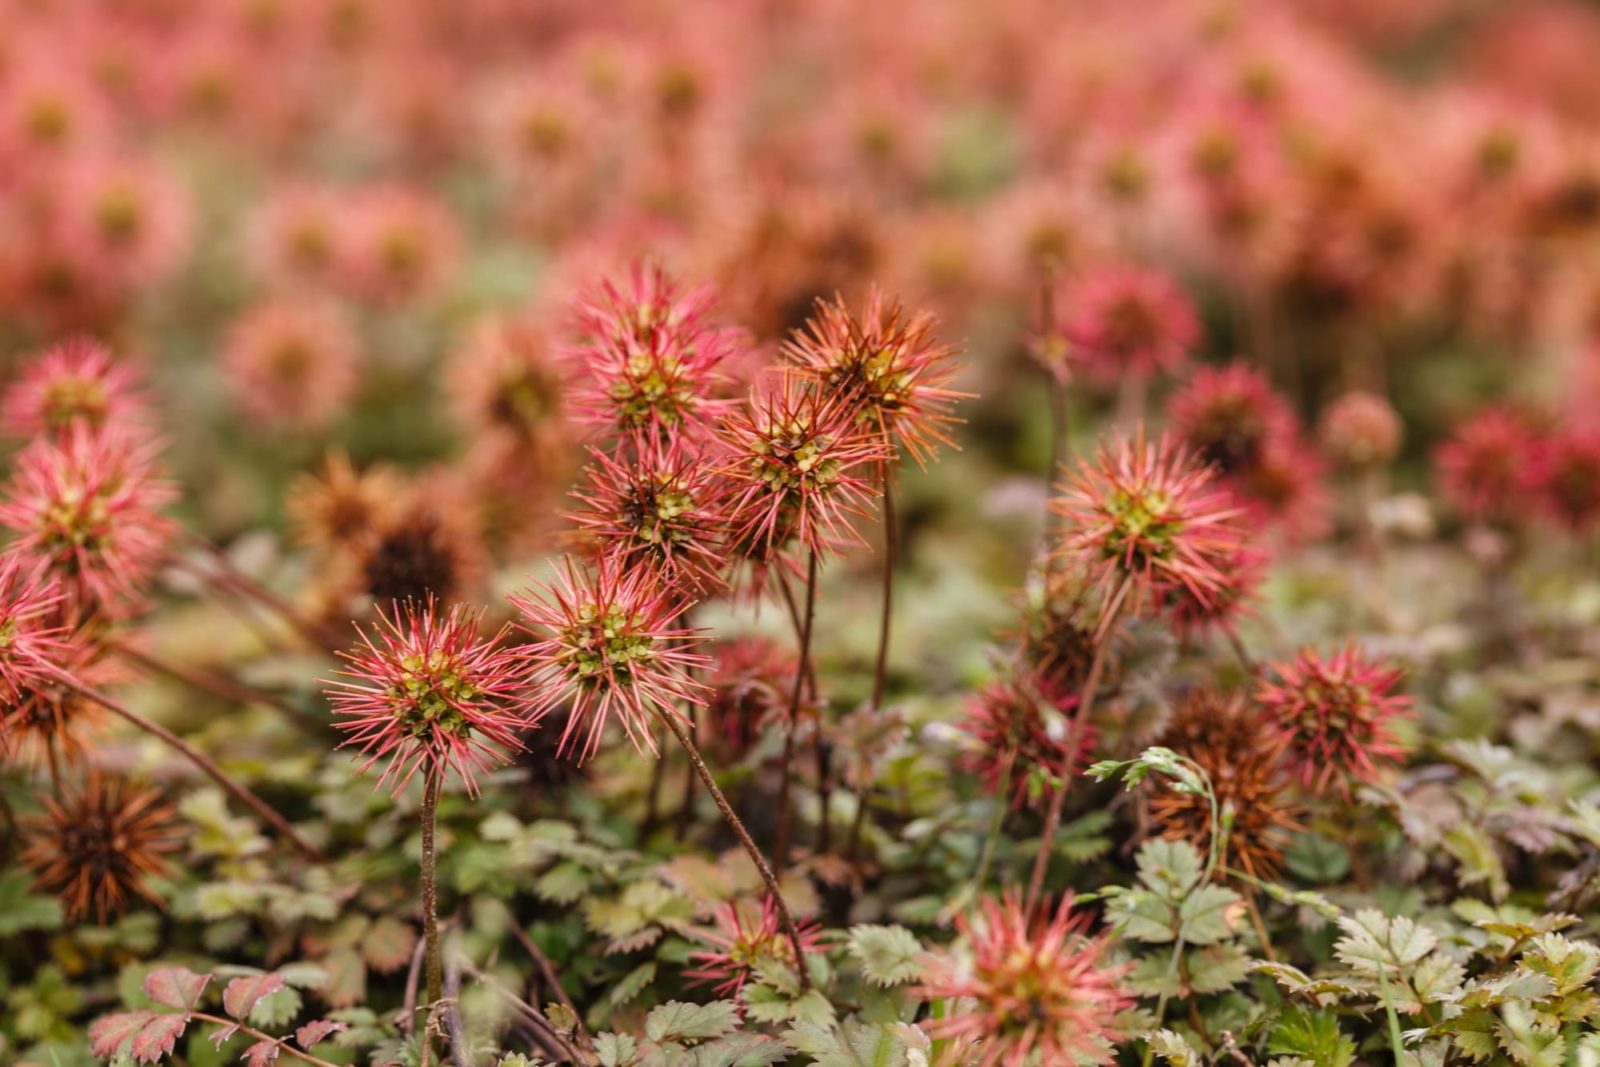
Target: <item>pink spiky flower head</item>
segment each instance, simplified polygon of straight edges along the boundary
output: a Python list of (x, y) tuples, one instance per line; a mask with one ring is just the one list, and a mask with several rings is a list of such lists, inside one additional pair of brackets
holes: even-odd
[(682, 431), (707, 429), (727, 403), (717, 397), (725, 384), (720, 366), (739, 348), (740, 332), (713, 322), (714, 292), (708, 284), (687, 290), (659, 268), (635, 264), (623, 283), (608, 280), (576, 309), (578, 341), (569, 355), (575, 365), (573, 417), (608, 436), (665, 438)]
[(969, 395), (947, 388), (955, 372), (953, 351), (933, 338), (936, 320), (930, 313), (907, 316), (899, 301), (874, 288), (861, 315), (852, 314), (841, 298), (820, 305), (802, 332), (785, 346), (785, 354), (796, 372), (826, 395), (842, 394), (854, 401), (868, 426), (902, 444), (919, 464), (925, 463), (939, 444), (955, 447), (947, 428), (957, 421), (950, 411), (955, 401)]
[(1539, 436), (1524, 415), (1505, 407), (1489, 407), (1458, 426), (1452, 438), (1439, 446), (1435, 453), (1436, 475), (1443, 495), (1467, 520), (1509, 520), (1521, 513), (1542, 480)]
[(341, 746), (358, 746), (366, 757), (361, 771), (386, 760), (378, 785), (392, 782), (397, 795), (419, 771), (441, 779), (454, 768), (471, 794), (477, 794), (476, 772), (493, 770), (523, 748), (518, 732), (531, 726), (539, 716), (529, 702), (525, 663), (506, 642), (507, 628), (486, 639), (479, 636), (480, 614), (457, 604), (447, 612), (430, 596), (421, 604), (410, 600), (379, 612), (377, 622), (349, 653), (340, 653), (347, 664), (326, 691), (339, 720), (335, 725), (348, 736)]
[(1352, 644), (1324, 659), (1313, 650), (1304, 648), (1291, 662), (1270, 669), (1278, 681), (1263, 681), (1257, 697), (1278, 743), (1282, 746), (1286, 767), (1303, 786), (1322, 792), (1335, 782), (1347, 796), (1351, 783), (1375, 780), (1381, 762), (1399, 759), (1405, 752), (1390, 728), (1395, 719), (1409, 714), (1410, 698), (1393, 692), (1403, 672), (1368, 659)]
[(1358, 390), (1347, 393), (1335, 400), (1324, 412), (1319, 424), (1319, 437), (1323, 452), (1336, 464), (1347, 470), (1364, 471), (1383, 467), (1392, 461), (1398, 453), (1402, 442), (1403, 426), (1399, 416), (1386, 399), (1379, 395)]
[(140, 377), (129, 364), (116, 361), (107, 348), (88, 338), (75, 338), (54, 346), (26, 361), (17, 380), (7, 389), (0, 403), (0, 416), (5, 434), (25, 438), (64, 432), (71, 424), (82, 423), (94, 430), (112, 424), (124, 425), (142, 421), (146, 412)]
[[(0, 558), (0, 725), (41, 690), (56, 681), (56, 668), (70, 657), (69, 633), (60, 621), (65, 598), (55, 582), (39, 573), (37, 563), (13, 552)], [(0, 745), (6, 742), (5, 732), (0, 730)]]
[(1546, 510), (1555, 520), (1574, 532), (1592, 530), (1600, 516), (1600, 429), (1592, 427), (1567, 427), (1554, 434), (1548, 443), (1542, 467), (1542, 493)]
[(1059, 553), (1069, 560), (1079, 562), (1107, 592), (1127, 586), (1132, 605), (1179, 588), (1202, 604), (1210, 604), (1222, 595), (1227, 585), (1226, 570), (1244, 539), (1230, 494), (1218, 485), (1211, 470), (1165, 436), (1150, 445), (1141, 426), (1134, 436), (1103, 444), (1095, 461), (1082, 463), (1052, 507), (1069, 523)]
[(238, 404), (251, 419), (266, 427), (308, 431), (323, 427), (345, 411), (360, 386), (360, 345), (355, 329), (336, 305), (318, 303), (306, 298), (277, 298), (262, 302), (245, 311), (230, 327), (221, 360), (228, 386)]
[(1275, 441), (1295, 434), (1295, 419), (1287, 403), (1275, 392), (1263, 374), (1245, 364), (1237, 363), (1218, 368), (1200, 368), (1171, 400), (1169, 411), (1173, 432), (1204, 461), (1214, 466), (1221, 475), (1239, 474), (1254, 467)]
[(729, 509), (733, 539), (771, 552), (795, 542), (821, 555), (840, 537), (856, 538), (848, 517), (865, 514), (874, 494), (869, 476), (873, 467), (890, 459), (890, 444), (881, 433), (861, 426), (848, 396), (826, 393), (786, 374), (762, 397), (752, 397), (750, 404), (733, 412), (717, 429), (729, 455), (725, 472), (734, 483)]
[(95, 431), (75, 422), (60, 439), (37, 438), (18, 457), (4, 503), (0, 503), (0, 524), (18, 533), (11, 550), (39, 560), (48, 573), (59, 581), (71, 607), (84, 616), (100, 611), (115, 617), (136, 605), (162, 558), (173, 527), (158, 511), (174, 496), (171, 486), (154, 476), (150, 446), (114, 429)]
[[(806, 962), (794, 960), (794, 947), (786, 935), (774, 899), (770, 895), (763, 897), (758, 914), (736, 901), (723, 902), (716, 910), (717, 929), (700, 931), (699, 936), (712, 947), (691, 952), (688, 959), (697, 962), (697, 968), (683, 973), (693, 986), (714, 983), (714, 992), (720, 997), (736, 999), (746, 984), (762, 965), (775, 962), (797, 972)], [(800, 920), (797, 925), (802, 953), (809, 954), (820, 949), (823, 932), (814, 920)]]
[(1091, 374), (1110, 383), (1127, 376), (1147, 380), (1161, 373), (1171, 373), (1184, 363), (1200, 338), (1200, 322), (1190, 301), (1171, 278), (1157, 270), (1131, 265), (1108, 265), (1076, 278), (1064, 295), (1065, 335)]
[(593, 448), (584, 486), (573, 494), (587, 507), (571, 518), (594, 539), (597, 553), (614, 561), (622, 571), (639, 569), (658, 577), (663, 586), (689, 593), (713, 592), (723, 586), (724, 559), (721, 550), (727, 519), (723, 504), (727, 483), (703, 456), (691, 450), (682, 437), (674, 437), (668, 446), (650, 438), (640, 443), (635, 455), (619, 460)]
[(615, 561), (602, 557), (591, 570), (580, 569), (569, 557), (552, 582), (511, 598), (534, 640), (524, 649), (535, 688), (542, 693), (541, 712), (569, 702), (571, 709), (558, 751), (574, 749), (580, 730), (587, 733), (577, 758), (587, 761), (597, 750), (607, 721), (614, 713), (637, 749), (656, 752), (652, 728), (655, 716), (683, 716), (679, 703), (703, 704), (702, 689), (688, 673), (707, 664), (707, 658), (690, 650), (702, 638), (677, 622), (690, 603), (662, 585), (658, 577), (641, 570), (623, 571)]
[(1114, 1064), (1114, 1043), (1123, 1037), (1117, 1017), (1135, 1005), (1123, 982), (1130, 965), (1108, 965), (1109, 938), (1086, 936), (1089, 915), (1072, 913), (1073, 898), (1068, 895), (1051, 918), (1030, 924), (1019, 897), (1009, 894), (1002, 898), (984, 897), (975, 917), (959, 916), (955, 922), (971, 953), (966, 962), (947, 952), (936, 956), (927, 980), (917, 991), (923, 998), (956, 1001), (948, 1015), (922, 1023), (936, 1039), (952, 1041), (963, 1063), (978, 1067), (1022, 1067), (1026, 1064)]
[(976, 742), (975, 748), (964, 756), (963, 766), (979, 775), (990, 794), (1010, 790), (1006, 799), (1014, 810), (1050, 797), (1053, 788), (1036, 789), (1040, 774), (1050, 782), (1062, 782), (1074, 776), (1093, 750), (1097, 734), (1091, 723), (1079, 723), (1075, 731), (1070, 720), (1078, 703), (1077, 695), (1041, 675), (992, 682), (967, 703), (967, 716), (960, 728)]

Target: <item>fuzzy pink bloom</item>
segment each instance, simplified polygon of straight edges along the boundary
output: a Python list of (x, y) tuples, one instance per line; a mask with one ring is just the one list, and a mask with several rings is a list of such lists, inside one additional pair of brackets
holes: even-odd
[(841, 300), (820, 305), (804, 330), (785, 346), (785, 354), (796, 371), (825, 395), (843, 395), (855, 403), (868, 426), (902, 444), (919, 464), (925, 463), (939, 444), (955, 447), (947, 429), (957, 421), (951, 412), (952, 405), (966, 394), (947, 388), (955, 373), (954, 350), (937, 342), (933, 335), (937, 320), (925, 313), (908, 317), (898, 301), (873, 288), (861, 316), (854, 315)]
[(580, 730), (586, 733), (578, 758), (585, 761), (597, 751), (606, 723), (614, 713), (637, 749), (655, 752), (654, 718), (666, 715), (684, 716), (680, 702), (704, 705), (703, 689), (689, 673), (708, 664), (707, 658), (690, 650), (701, 637), (678, 622), (689, 603), (661, 585), (658, 578), (639, 570), (624, 572), (612, 561), (602, 558), (592, 570), (582, 570), (569, 559), (552, 584), (537, 586), (510, 600), (522, 612), (526, 629), (535, 639), (523, 650), (531, 666), (533, 685), (542, 693), (541, 712), (569, 702), (572, 709), (558, 749), (563, 753), (575, 747)]
[(377, 624), (350, 653), (341, 653), (347, 664), (340, 672), (345, 678), (329, 680), (327, 694), (339, 719), (336, 726), (348, 735), (342, 746), (359, 746), (366, 758), (361, 771), (386, 760), (379, 787), (392, 780), (397, 795), (419, 771), (441, 778), (454, 768), (472, 794), (477, 790), (476, 774), (503, 764), (524, 747), (518, 735), (540, 716), (530, 708), (526, 666), (517, 651), (506, 644), (507, 628), (486, 639), (477, 634), (481, 614), (457, 604), (447, 614), (431, 596), (422, 605), (410, 600), (379, 612)]
[(129, 364), (117, 361), (107, 348), (88, 338), (76, 338), (56, 345), (26, 361), (17, 380), (6, 390), (0, 402), (0, 416), (5, 434), (27, 438), (48, 433), (59, 433), (80, 422), (92, 429), (141, 422), (146, 413), (141, 377)]
[(1398, 415), (1386, 399), (1373, 393), (1352, 391), (1335, 400), (1323, 413), (1318, 430), (1322, 451), (1336, 464), (1349, 470), (1366, 470), (1384, 466), (1393, 461), (1401, 446), (1403, 427)]
[(1525, 417), (1507, 407), (1488, 407), (1459, 426), (1450, 440), (1440, 445), (1434, 455), (1436, 476), (1443, 495), (1467, 520), (1509, 520), (1525, 509), (1542, 480), (1540, 437)]
[(0, 158), (19, 175), (34, 171), (47, 161), (57, 160), (69, 151), (84, 150), (107, 142), (111, 117), (105, 102), (76, 64), (42, 56), (35, 61), (7, 71), (0, 83)]
[(1119, 437), (1114, 444), (1104, 442), (1095, 461), (1082, 463), (1052, 507), (1068, 521), (1059, 555), (1080, 562), (1108, 592), (1128, 581), (1133, 604), (1180, 589), (1202, 604), (1212, 604), (1228, 587), (1227, 570), (1244, 538), (1237, 521), (1240, 511), (1209, 469), (1165, 435), (1154, 445), (1147, 443), (1142, 426), (1133, 438)]
[(327, 425), (346, 410), (359, 385), (359, 341), (351, 324), (334, 306), (295, 299), (276, 299), (251, 307), (230, 328), (221, 357), (227, 383), (237, 402), (251, 418), (264, 426), (291, 429), (316, 429)]
[(58, 439), (38, 438), (19, 454), (0, 514), (0, 524), (17, 532), (11, 551), (40, 560), (49, 573), (59, 581), (73, 609), (84, 614), (103, 611), (116, 616), (135, 606), (162, 560), (173, 527), (158, 511), (175, 496), (170, 485), (153, 474), (152, 447), (114, 430), (93, 431), (79, 422)]
[(705, 456), (688, 447), (680, 435), (665, 446), (652, 439), (641, 442), (634, 457), (617, 460), (594, 448), (583, 486), (573, 494), (586, 508), (570, 518), (594, 540), (597, 553), (613, 561), (623, 572), (639, 569), (659, 579), (661, 585), (691, 594), (718, 590), (723, 584), (722, 574), (726, 561), (721, 549), (728, 523), (724, 502), (728, 485)]
[(1015, 810), (1049, 797), (1055, 790), (1047, 783), (1043, 790), (1035, 789), (1036, 771), (1059, 783), (1076, 775), (1094, 749), (1097, 734), (1091, 723), (1079, 723), (1073, 743), (1069, 748), (1068, 737), (1074, 733), (1072, 722), (1079, 698), (1040, 676), (1028, 679), (992, 682), (967, 703), (967, 715), (960, 728), (974, 739), (977, 746), (963, 757), (964, 767), (980, 776), (989, 793), (1009, 792), (1005, 798)]
[(461, 238), (457, 222), (447, 207), (429, 194), (404, 186), (382, 186), (366, 190), (351, 204), (343, 276), (351, 291), (366, 300), (388, 304), (419, 301), (435, 296), (450, 281), (460, 257)]
[(1093, 270), (1074, 281), (1062, 298), (1062, 314), (1066, 317), (1064, 334), (1091, 374), (1111, 383), (1127, 376), (1148, 380), (1160, 373), (1172, 373), (1185, 362), (1200, 338), (1200, 322), (1190, 301), (1172, 279), (1158, 271), (1137, 266), (1115, 265)]
[(752, 397), (750, 404), (731, 413), (717, 429), (727, 451), (725, 473), (735, 483), (729, 508), (733, 540), (754, 547), (753, 556), (780, 550), (796, 542), (819, 555), (842, 537), (857, 538), (848, 518), (865, 514), (875, 495), (873, 476), (877, 465), (890, 459), (890, 446), (881, 433), (860, 426), (848, 395), (824, 392), (786, 374), (764, 397)]
[(1405, 752), (1391, 730), (1392, 720), (1409, 714), (1410, 698), (1392, 692), (1401, 680), (1402, 671), (1369, 660), (1352, 644), (1324, 659), (1311, 649), (1304, 649), (1290, 662), (1269, 669), (1279, 680), (1263, 682), (1257, 696), (1276, 741), (1282, 746), (1286, 768), (1300, 783), (1321, 793), (1334, 781), (1347, 796), (1352, 782), (1370, 782), (1377, 777), (1380, 762), (1398, 760)]
[[(762, 898), (760, 913), (753, 917), (735, 901), (721, 903), (716, 911), (717, 929), (700, 931), (698, 937), (712, 945), (710, 949), (691, 952), (688, 957), (697, 964), (696, 969), (683, 972), (692, 986), (715, 983), (714, 992), (720, 997), (736, 1000), (746, 984), (762, 965), (776, 963), (797, 972), (805, 963), (794, 959), (794, 949), (783, 929), (776, 905), (770, 895)], [(821, 950), (822, 932), (815, 920), (800, 920), (797, 929), (803, 953), (809, 954)]]
[(270, 281), (278, 284), (299, 283), (315, 285), (329, 283), (348, 256), (346, 249), (349, 228), (344, 207), (338, 196), (321, 188), (292, 186), (276, 194), (263, 205), (251, 221), (248, 238), (250, 256), (254, 266)]
[(1203, 461), (1212, 464), (1221, 475), (1234, 475), (1252, 468), (1273, 443), (1294, 434), (1296, 420), (1287, 403), (1272, 387), (1261, 371), (1237, 362), (1221, 368), (1198, 368), (1185, 386), (1170, 401), (1169, 413), (1173, 433)]
[(1047, 921), (1030, 923), (1018, 896), (1009, 894), (1001, 899), (986, 897), (980, 902), (977, 918), (957, 917), (956, 927), (971, 948), (970, 964), (945, 953), (936, 957), (919, 995), (927, 999), (955, 1001), (943, 1016), (922, 1023), (936, 1039), (952, 1041), (963, 1063), (975, 1067), (1021, 1067), (1030, 1062), (1053, 1065), (1115, 1063), (1113, 1044), (1123, 1038), (1117, 1018), (1136, 1003), (1122, 983), (1131, 965), (1111, 966), (1107, 961), (1110, 939), (1086, 937), (1090, 916), (1072, 914), (1073, 899), (1069, 894)]
[(1540, 486), (1546, 509), (1556, 520), (1575, 532), (1591, 531), (1600, 517), (1600, 428), (1576, 429), (1567, 428), (1557, 432), (1547, 444), (1540, 467), (1542, 478)]
[(145, 160), (92, 158), (77, 160), (62, 176), (55, 210), (57, 218), (53, 240), (74, 250), (74, 255), (96, 264), (118, 290), (137, 294), (172, 277), (184, 264), (191, 246), (191, 214), (187, 190), (167, 171)]
[(577, 340), (569, 355), (574, 367), (573, 417), (607, 436), (664, 438), (681, 431), (704, 432), (728, 404), (719, 397), (725, 384), (722, 365), (741, 348), (741, 333), (713, 322), (714, 293), (708, 284), (687, 290), (660, 269), (634, 264), (624, 282), (606, 281), (576, 308)]

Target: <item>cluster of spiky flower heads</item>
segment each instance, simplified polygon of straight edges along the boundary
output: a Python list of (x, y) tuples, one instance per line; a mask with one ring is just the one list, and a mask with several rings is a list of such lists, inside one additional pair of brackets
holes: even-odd
[(0, 524), (18, 533), (9, 550), (35, 558), (58, 581), (75, 613), (119, 615), (137, 603), (162, 559), (172, 526), (158, 511), (174, 496), (171, 487), (153, 473), (152, 446), (113, 426), (97, 431), (77, 422), (58, 438), (38, 437), (17, 456), (13, 476), (0, 509)]
[(344, 657), (347, 665), (327, 685), (339, 729), (348, 735), (342, 746), (358, 746), (366, 758), (362, 771), (384, 760), (379, 786), (392, 781), (396, 794), (419, 772), (442, 779), (453, 768), (471, 793), (477, 790), (476, 773), (494, 769), (523, 747), (518, 733), (534, 725), (541, 712), (530, 702), (525, 661), (506, 643), (507, 630), (486, 638), (479, 635), (480, 614), (458, 605), (445, 612), (435, 599), (393, 605)]
[(91, 340), (79, 337), (54, 346), (24, 364), (17, 380), (8, 388), (0, 402), (0, 421), (6, 434), (21, 438), (64, 433), (70, 426), (81, 423), (94, 430), (109, 425), (139, 423), (147, 413), (141, 378), (130, 365), (116, 360), (107, 348)]
[(957, 400), (967, 395), (948, 387), (955, 374), (954, 351), (935, 339), (936, 318), (927, 313), (908, 316), (899, 301), (873, 288), (859, 317), (851, 312), (841, 298), (820, 305), (806, 327), (784, 346), (792, 371), (810, 382), (825, 395), (846, 397), (858, 407), (859, 416), (873, 429), (902, 445), (920, 465), (925, 462), (939, 444), (954, 446), (947, 429), (957, 421), (951, 410)]
[[(794, 959), (794, 947), (784, 930), (775, 900), (770, 895), (762, 897), (759, 910), (738, 901), (723, 902), (716, 909), (717, 929), (700, 931), (699, 936), (712, 947), (691, 952), (688, 958), (697, 965), (683, 974), (693, 985), (714, 984), (714, 992), (720, 997), (736, 999), (748, 981), (759, 973), (763, 966), (775, 963), (793, 970), (806, 966), (805, 961)], [(809, 954), (821, 948), (822, 932), (815, 920), (802, 920), (796, 925), (802, 953)]]
[[(1209, 776), (1219, 809), (1232, 811), (1223, 863), (1258, 879), (1274, 878), (1290, 831), (1297, 829), (1298, 808), (1283, 795), (1287, 784), (1279, 759), (1280, 749), (1259, 711), (1245, 695), (1204, 687), (1187, 693), (1160, 740), (1160, 744), (1196, 762)], [(1208, 799), (1201, 794), (1157, 787), (1150, 798), (1150, 814), (1165, 836), (1186, 839), (1205, 855), (1211, 844), (1213, 816)]]
[(717, 429), (728, 453), (724, 472), (734, 484), (730, 492), (729, 512), (732, 542), (753, 547), (743, 554), (755, 556), (797, 544), (820, 555), (828, 551), (839, 538), (856, 537), (848, 517), (865, 514), (875, 496), (870, 472), (890, 458), (890, 443), (878, 430), (861, 425), (855, 405), (847, 395), (826, 393), (785, 374), (766, 393), (727, 417)]
[(1115, 264), (1103, 266), (1070, 281), (1059, 305), (1066, 318), (1060, 331), (1089, 373), (1106, 382), (1128, 377), (1147, 380), (1161, 373), (1172, 373), (1185, 362), (1200, 336), (1200, 322), (1188, 298), (1172, 279), (1160, 271), (1135, 265)]
[(1208, 468), (1166, 436), (1151, 445), (1141, 427), (1132, 438), (1124, 437), (1104, 444), (1094, 461), (1081, 464), (1052, 506), (1068, 522), (1059, 552), (1071, 563), (1081, 564), (1104, 589), (1128, 588), (1133, 605), (1178, 590), (1207, 606), (1226, 593), (1229, 571), (1244, 538), (1236, 521), (1240, 512)]
[(567, 703), (571, 707), (559, 750), (577, 750), (580, 762), (596, 753), (606, 724), (614, 714), (637, 749), (656, 751), (653, 727), (656, 716), (683, 716), (680, 703), (703, 704), (702, 688), (689, 673), (706, 665), (707, 659), (691, 649), (702, 638), (679, 621), (689, 604), (645, 571), (624, 571), (604, 556), (587, 570), (567, 559), (552, 581), (511, 598), (533, 640), (523, 648), (542, 712)]
[(719, 394), (725, 384), (720, 365), (738, 350), (741, 334), (713, 321), (714, 296), (709, 285), (687, 290), (659, 268), (635, 264), (623, 282), (608, 280), (577, 307), (577, 341), (570, 355), (575, 365), (571, 410), (575, 420), (606, 436), (665, 439), (681, 431), (702, 431), (710, 426), (727, 403)]
[(668, 445), (653, 439), (641, 442), (631, 455), (618, 459), (592, 448), (584, 485), (573, 494), (586, 508), (570, 517), (589, 536), (598, 554), (610, 558), (622, 571), (641, 570), (658, 578), (663, 585), (690, 594), (703, 594), (721, 589), (725, 562), (722, 550), (728, 520), (723, 501), (728, 485), (703, 454), (691, 448), (682, 436), (674, 436)]
[(125, 909), (131, 897), (138, 897), (160, 906), (161, 900), (146, 880), (165, 872), (167, 855), (179, 849), (182, 834), (175, 814), (155, 790), (135, 787), (119, 780), (91, 775), (81, 788), (64, 790), (60, 796), (42, 795), (43, 812), (24, 823), (22, 861), (32, 871), (38, 888), (58, 895), (70, 920), (79, 921), (92, 913), (101, 924)]
[(976, 917), (958, 916), (956, 925), (971, 952), (969, 963), (947, 952), (936, 956), (918, 993), (925, 998), (956, 1001), (943, 1016), (922, 1023), (936, 1039), (952, 1041), (962, 1063), (982, 1067), (1024, 1067), (1028, 1064), (1113, 1064), (1113, 1044), (1122, 1038), (1119, 1016), (1135, 1004), (1123, 983), (1129, 966), (1108, 963), (1109, 939), (1087, 936), (1088, 914), (1073, 914), (1073, 898), (1068, 894), (1053, 915), (1031, 922), (1018, 896), (984, 897)]
[(1351, 784), (1375, 780), (1383, 763), (1399, 759), (1405, 751), (1392, 729), (1393, 721), (1409, 714), (1411, 699), (1394, 691), (1401, 681), (1403, 671), (1369, 659), (1353, 643), (1324, 658), (1311, 649), (1304, 649), (1291, 661), (1270, 668), (1277, 681), (1264, 680), (1256, 697), (1291, 776), (1306, 788), (1322, 792), (1335, 785), (1348, 796)]
[(1017, 809), (1050, 797), (1057, 785), (1076, 775), (1093, 751), (1097, 733), (1090, 722), (1071, 722), (1079, 700), (1076, 692), (1057, 685), (1044, 675), (1031, 675), (991, 682), (970, 700), (961, 728), (976, 744), (962, 757), (963, 766), (980, 776), (985, 788)]

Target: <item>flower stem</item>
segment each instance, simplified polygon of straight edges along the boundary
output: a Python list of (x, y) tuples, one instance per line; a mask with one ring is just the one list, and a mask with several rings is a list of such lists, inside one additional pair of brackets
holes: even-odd
[(305, 840), (283, 816), (253, 792), (230, 776), (214, 761), (167, 728), (146, 718), (105, 694), (83, 685), (66, 672), (50, 665), (50, 670), (66, 688), (108, 710), (140, 729), (156, 737), (185, 757), (232, 796), (250, 808), (311, 860), (322, 863), (324, 858), (318, 849)]
[[(1124, 577), (1109, 603), (1096, 635), (1092, 661), (1080, 695), (1077, 708), (1067, 732), (1065, 747), (1069, 760), (1074, 759), (1082, 724), (1087, 721), (1092, 711), (1114, 623), (1120, 614), (1132, 584), (1132, 577)], [(1031, 875), (1025, 908), (1031, 913), (1039, 901), (1056, 833), (1059, 827), (1072, 778), (1069, 764), (1069, 772), (1053, 791)]]
[(782, 925), (791, 944), (802, 989), (809, 990), (811, 985), (798, 928), (790, 912), (772, 867), (768, 862), (727, 800), (681, 721), (670, 713), (658, 712), (659, 716), (678, 739), (710, 795), (758, 870), (777, 909)]
[(775, 849), (777, 868), (782, 871), (787, 865), (792, 814), (792, 785), (795, 743), (803, 689), (809, 666), (812, 635), (814, 624), (818, 561), (816, 551), (809, 553), (804, 614), (800, 617), (799, 644), (799, 659), (786, 717), (787, 728), (780, 785), (777, 836)]
[(430, 768), (425, 775), (421, 814), (421, 899), (424, 922), (426, 989), (428, 1005), (432, 1005), (442, 998), (442, 973), (438, 930), (435, 849), (435, 830), (439, 785), (442, 772)]

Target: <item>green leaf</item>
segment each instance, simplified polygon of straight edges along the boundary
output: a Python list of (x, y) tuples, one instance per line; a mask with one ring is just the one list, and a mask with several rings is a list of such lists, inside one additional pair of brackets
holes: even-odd
[(1204, 1067), (1204, 1059), (1182, 1037), (1173, 1031), (1163, 1029), (1149, 1035), (1148, 1041), (1151, 1051), (1172, 1067)]
[(1436, 934), (1406, 917), (1388, 918), (1375, 909), (1363, 909), (1352, 916), (1339, 919), (1337, 924), (1347, 934), (1336, 943), (1335, 952), (1339, 959), (1358, 972), (1375, 977), (1384, 969), (1403, 974), (1435, 948), (1438, 942)]
[(912, 932), (901, 926), (877, 926), (864, 924), (852, 927), (849, 935), (848, 952), (861, 963), (863, 975), (876, 986), (885, 987), (901, 984), (912, 980), (918, 976), (921, 969), (918, 961), (925, 948)]
[(1355, 1059), (1356, 1047), (1354, 1042), (1342, 1032), (1336, 1016), (1327, 1011), (1315, 1011), (1296, 1005), (1284, 1012), (1268, 1038), (1268, 1052), (1304, 1058), (1321, 1067), (1348, 1067)]
[(1185, 898), (1179, 908), (1180, 931), (1183, 939), (1187, 944), (1198, 946), (1210, 945), (1233, 937), (1244, 914), (1243, 900), (1235, 891), (1219, 885), (1205, 885), (1197, 888)]
[(1179, 839), (1153, 838), (1141, 847), (1137, 860), (1140, 882), (1161, 899), (1175, 903), (1180, 900), (1199, 882), (1203, 869), (1202, 859), (1197, 849), (1187, 841)]
[(652, 1010), (646, 1018), (645, 1033), (650, 1041), (660, 1043), (672, 1041), (691, 1042), (718, 1037), (736, 1028), (739, 1018), (737, 1005), (730, 1001), (719, 1000), (703, 1005), (671, 1001)]
[(611, 1033), (601, 1033), (595, 1037), (595, 1050), (601, 1067), (626, 1067), (634, 1061), (638, 1044), (633, 1037)]
[(1340, 882), (1350, 871), (1350, 858), (1348, 850), (1341, 843), (1313, 834), (1299, 834), (1284, 851), (1285, 862), (1291, 872), (1303, 880), (1315, 884), (1330, 884)]
[(589, 872), (580, 865), (566, 861), (557, 864), (535, 881), (533, 887), (535, 894), (548, 901), (558, 904), (569, 904), (579, 899), (587, 890), (592, 882)]
[(0, 872), (0, 938), (7, 938), (29, 930), (56, 930), (63, 924), (63, 910), (55, 897), (32, 893), (31, 878), (21, 870)]
[(611, 1004), (618, 1005), (628, 1003), (637, 997), (655, 978), (657, 966), (654, 961), (647, 961), (633, 970), (612, 988), (608, 998)]
[(733, 1033), (693, 1049), (693, 1067), (768, 1067), (788, 1059), (788, 1051), (782, 1042), (767, 1035), (751, 1032)]

